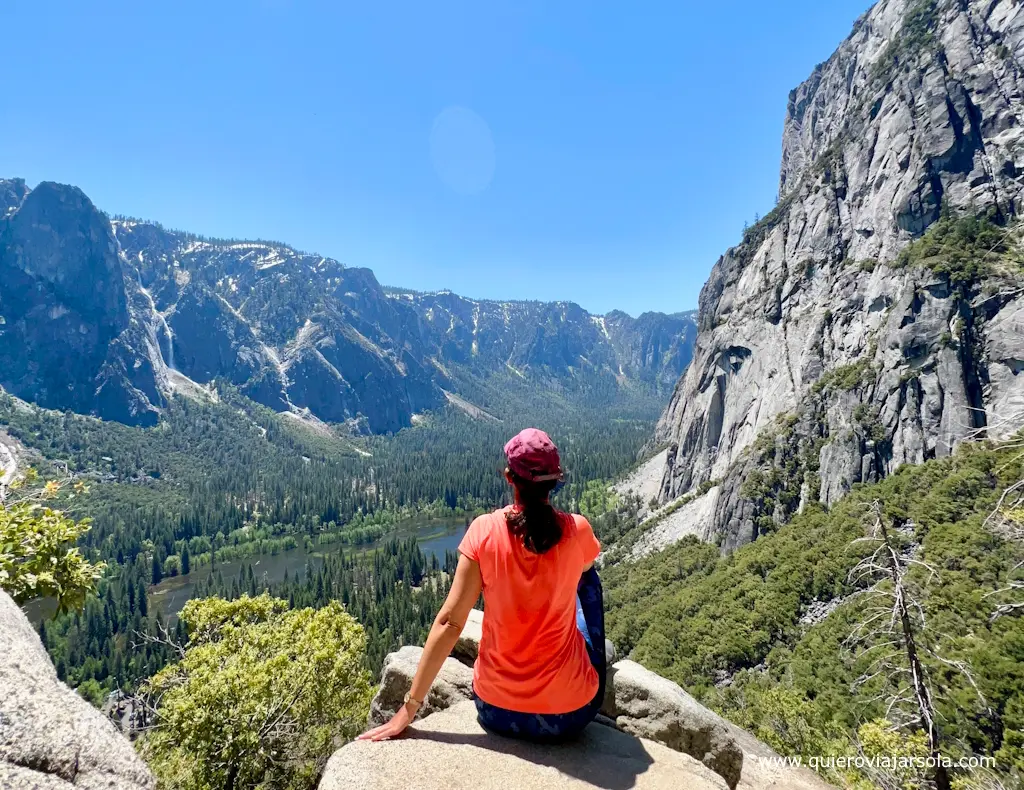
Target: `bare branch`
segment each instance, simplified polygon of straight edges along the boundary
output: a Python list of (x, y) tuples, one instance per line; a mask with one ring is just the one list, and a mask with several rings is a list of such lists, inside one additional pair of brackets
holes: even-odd
[(173, 639), (166, 625), (159, 624), (159, 635), (133, 630), (133, 636), (139, 640), (138, 642), (133, 642), (131, 646), (133, 650), (137, 649), (143, 645), (158, 645), (168, 647), (172, 649), (178, 657), (179, 661), (185, 657), (185, 647)]
[[(872, 520), (868, 528), (870, 539), (878, 543), (877, 548), (853, 568), (848, 577), (853, 584), (873, 583), (871, 597), (888, 603), (885, 607), (869, 607), (864, 620), (854, 627), (844, 645), (866, 644), (862, 657), (876, 650), (884, 651), (870, 662), (867, 672), (853, 683), (854, 689), (883, 678), (883, 697), (887, 702), (884, 716), (895, 723), (923, 728), (927, 737), (929, 751), (935, 762), (933, 780), (937, 790), (950, 790), (950, 778), (940, 759), (943, 742), (931, 684), (922, 659), (922, 651), (933, 654), (927, 645), (919, 646), (922, 635), (928, 632), (926, 613), (915, 591), (918, 580), (907, 576), (911, 569), (918, 568), (925, 571), (924, 586), (939, 580), (939, 574), (931, 565), (915, 557), (916, 550), (901, 543), (901, 536), (912, 536), (910, 525), (903, 523), (887, 524), (881, 503), (875, 500), (868, 510)], [(950, 666), (960, 667), (953, 662), (945, 662)]]

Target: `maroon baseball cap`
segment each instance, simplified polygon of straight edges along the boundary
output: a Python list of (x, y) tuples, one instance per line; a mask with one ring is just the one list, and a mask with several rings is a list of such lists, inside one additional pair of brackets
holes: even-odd
[(562, 476), (559, 452), (551, 439), (545, 432), (535, 428), (527, 428), (509, 440), (504, 449), (510, 471), (518, 477), (527, 481), (536, 482), (559, 480)]

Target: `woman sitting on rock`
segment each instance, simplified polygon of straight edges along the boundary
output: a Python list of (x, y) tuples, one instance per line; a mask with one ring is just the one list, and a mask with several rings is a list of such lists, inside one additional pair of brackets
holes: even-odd
[(460, 555), (451, 590), (431, 628), (410, 690), (403, 705), (388, 723), (362, 734), (360, 739), (381, 740), (399, 736), (413, 720), (442, 665), (458, 640), (469, 613), (482, 592), (485, 603), (482, 634), (474, 670), (474, 696), (481, 725), (495, 733), (537, 741), (557, 741), (577, 735), (596, 715), (604, 696), (606, 668), (602, 589), (593, 564), (601, 549), (586, 518), (554, 510), (548, 499), (563, 478), (558, 450), (545, 432), (533, 428), (524, 430), (506, 444), (506, 478), (514, 488), (514, 504), (474, 520), (459, 547)]

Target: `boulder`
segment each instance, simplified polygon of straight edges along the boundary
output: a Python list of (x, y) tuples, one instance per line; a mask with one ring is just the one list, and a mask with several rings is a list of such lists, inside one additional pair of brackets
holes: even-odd
[[(373, 727), (387, 722), (403, 704), (405, 695), (409, 691), (419, 661), (423, 651), (420, 647), (406, 646), (386, 657), (382, 669), (380, 686), (371, 703), (369, 725)], [(453, 658), (447, 658), (444, 663), (416, 717), (422, 718), (434, 712), (445, 709), (456, 703), (472, 699), (473, 670)]]
[(610, 667), (602, 713), (625, 732), (660, 743), (698, 759), (725, 779), (730, 788), (745, 790), (767, 790), (772, 787), (796, 790), (822, 790), (830, 786), (809, 770), (783, 766), (783, 758), (753, 736), (703, 706), (676, 684), (629, 660), (623, 660)]
[[(676, 684), (628, 659), (610, 666), (606, 694), (596, 726), (611, 726), (627, 734), (654, 742), (699, 761), (724, 780), (731, 790), (824, 790), (830, 786), (811, 771), (787, 766), (783, 758), (753, 736), (703, 706)], [(380, 687), (371, 704), (370, 727), (387, 721), (401, 705), (411, 685), (422, 651), (420, 647), (404, 647), (385, 658)], [(418, 720), (472, 699), (472, 669), (450, 657), (445, 662), (417, 716)], [(459, 641), (458, 654), (464, 661), (476, 653), (483, 613), (474, 611)], [(438, 727), (431, 716), (431, 727)]]
[(319, 787), (323, 790), (390, 790), (395, 787), (414, 787), (424, 790), (542, 790), (557, 788), (580, 790), (587, 788), (654, 790), (726, 790), (722, 778), (693, 758), (658, 744), (597, 724), (591, 724), (577, 741), (559, 745), (537, 745), (489, 734), (479, 726), (473, 702), (465, 701), (414, 724), (399, 740), (383, 742), (352, 742), (335, 753), (329, 761)]
[(469, 666), (473, 665), (478, 655), (479, 645), (482, 635), (482, 628), (484, 612), (473, 608), (469, 614), (467, 621), (452, 652), (452, 657)]
[(149, 790), (155, 786), (154, 779), (131, 745), (102, 714), (59, 680), (52, 664), (37, 635), (20, 609), (7, 594), (0, 591), (0, 788), (78, 788), (114, 790)]
[(6, 790), (67, 790), (76, 786), (52, 774), (42, 773), (5, 762), (0, 762), (0, 786)]
[(649, 671), (633, 661), (623, 660), (611, 667), (602, 712), (624, 731), (653, 740), (698, 759), (725, 779), (731, 789), (737, 787), (743, 768), (743, 752), (723, 720), (701, 705), (675, 684)]

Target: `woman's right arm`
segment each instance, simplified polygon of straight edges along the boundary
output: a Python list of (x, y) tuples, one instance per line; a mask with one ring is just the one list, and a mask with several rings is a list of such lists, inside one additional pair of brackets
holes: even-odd
[(410, 690), (410, 696), (417, 700), (424, 700), (443, 663), (449, 656), (460, 636), (470, 612), (481, 594), (482, 580), (479, 563), (460, 554), (451, 589), (434, 622), (425, 644), (419, 665)]
[[(482, 580), (479, 563), (461, 554), (450, 591), (433, 624), (425, 644), (409, 693), (410, 699), (423, 703), (435, 678), (457, 642), (470, 612), (481, 594)], [(405, 730), (412, 721), (416, 711), (406, 703), (395, 714), (390, 721), (359, 736), (360, 741), (365, 739), (377, 741), (395, 737)]]

